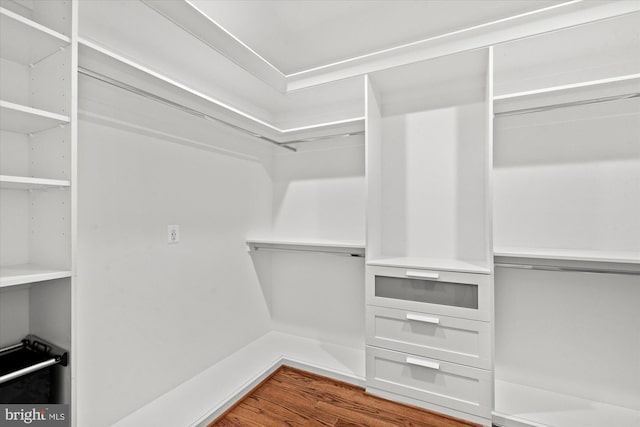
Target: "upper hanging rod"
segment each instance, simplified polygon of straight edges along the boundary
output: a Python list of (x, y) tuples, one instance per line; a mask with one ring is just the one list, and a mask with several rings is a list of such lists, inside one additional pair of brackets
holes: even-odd
[(114, 79), (83, 67), (78, 67), (78, 73), (103, 82), (135, 94), (182, 111), (197, 117), (221, 123), (238, 131), (292, 151), (296, 151), (294, 147), (289, 147), (269, 138), (231, 123), (199, 111), (144, 90)]
[(604, 268), (589, 268), (565, 266), (558, 266), (534, 264), (516, 263), (494, 263), (494, 267), (514, 268), (519, 269), (534, 270), (549, 271), (572, 272), (592, 273), (601, 274), (609, 274), (632, 275), (640, 275), (640, 271), (625, 270)]
[(573, 101), (536, 107), (526, 108), (495, 113), (495, 117), (501, 117), (547, 111), (563, 108), (584, 105), (607, 102), (636, 98), (640, 97), (640, 92), (635, 92), (633, 93), (610, 96), (585, 100)]
[(364, 134), (364, 131), (358, 131), (313, 137), (284, 141), (277, 141), (268, 137), (200, 111), (144, 90), (83, 67), (78, 67), (78, 73), (111, 85), (143, 97), (160, 103), (203, 119), (214, 121), (222, 124), (248, 135), (265, 141), (282, 148), (292, 151), (298, 151), (293, 147), (288, 145), (334, 138), (355, 136)]

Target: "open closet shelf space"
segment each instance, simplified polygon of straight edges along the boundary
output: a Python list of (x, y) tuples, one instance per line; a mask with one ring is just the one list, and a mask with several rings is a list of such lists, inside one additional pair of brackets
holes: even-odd
[(71, 277), (71, 271), (67, 270), (62, 270), (49, 268), (31, 264), (21, 264), (23, 265), (3, 266), (0, 272), (0, 288), (8, 287), (38, 282), (43, 282), (63, 278)]
[(251, 136), (289, 150), (296, 151), (289, 145), (323, 139), (360, 135), (364, 133), (364, 117), (350, 117), (339, 120), (289, 128), (281, 128), (218, 100), (200, 91), (137, 63), (88, 40), (80, 39), (79, 44), (80, 57), (79, 64), (79, 72), (81, 76), (97, 80), (207, 120), (218, 122)]
[(37, 178), (18, 176), (0, 175), (0, 188), (6, 189), (25, 190), (39, 190), (51, 188), (56, 188), (69, 187), (71, 183), (67, 180)]
[(3, 58), (25, 65), (31, 65), (43, 59), (70, 44), (70, 39), (66, 36), (4, 8), (0, 7), (0, 47), (2, 51)]
[(566, 107), (634, 98), (640, 97), (640, 73), (633, 74), (552, 87), (494, 96), (494, 112), (497, 117), (551, 110)]
[(28, 134), (40, 132), (61, 125), (69, 123), (69, 117), (59, 114), (14, 103), (0, 100), (0, 129), (17, 133)]
[(320, 239), (308, 240), (276, 239), (247, 239), (247, 244), (252, 251), (285, 251), (308, 252), (315, 252), (356, 257), (364, 257), (365, 251), (365, 242), (345, 241), (321, 240)]

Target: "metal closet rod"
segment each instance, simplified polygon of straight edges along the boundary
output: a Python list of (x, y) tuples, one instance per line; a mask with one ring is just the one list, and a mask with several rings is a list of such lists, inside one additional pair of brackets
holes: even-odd
[(623, 270), (617, 269), (595, 268), (589, 268), (565, 266), (558, 266), (534, 264), (506, 263), (494, 263), (494, 267), (513, 268), (518, 269), (535, 270), (548, 271), (571, 272), (593, 273), (600, 274), (638, 275), (640, 275), (640, 271)]
[(499, 112), (494, 114), (495, 117), (502, 117), (548, 111), (576, 106), (600, 103), (636, 98), (640, 97), (640, 92), (635, 92), (633, 93), (610, 96), (577, 101), (573, 101), (536, 107), (525, 108), (521, 109)]
[(322, 140), (343, 137), (349, 137), (364, 134), (364, 131), (358, 131), (298, 139), (280, 142), (242, 127), (200, 111), (136, 87), (83, 67), (78, 67), (78, 73), (83, 75), (108, 84), (162, 104), (179, 110), (200, 118), (217, 122), (227, 126), (252, 137), (254, 137), (290, 151), (298, 151), (294, 148), (288, 145)]
[[(0, 384), (2, 384), (37, 371), (47, 367), (59, 364), (66, 367), (68, 363), (68, 355), (66, 352), (60, 355), (52, 354), (46, 359), (28, 366), (6, 373), (0, 377)], [(11, 345), (0, 349), (0, 356), (6, 353), (9, 353), (22, 348), (31, 346), (28, 339), (26, 339), (21, 342), (14, 345)], [(33, 341), (38, 343), (40, 345), (44, 345), (38, 341)]]
[(315, 249), (303, 249), (295, 248), (297, 249), (279, 248), (268, 248), (264, 247), (252, 246), (253, 250), (256, 252), (260, 252), (264, 251), (269, 252), (292, 252), (296, 253), (303, 252), (309, 252), (326, 254), (339, 256), (343, 256), (363, 258), (364, 254), (359, 253), (334, 251)]

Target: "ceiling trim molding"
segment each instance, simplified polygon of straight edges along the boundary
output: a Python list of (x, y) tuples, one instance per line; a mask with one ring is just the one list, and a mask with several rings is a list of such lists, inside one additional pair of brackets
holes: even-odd
[(286, 93), (286, 76), (260, 55), (187, 0), (177, 1), (149, 0), (140, 0), (146, 5), (157, 12), (168, 20), (196, 38), (206, 45), (220, 53), (251, 74), (282, 93)]
[(605, 3), (574, 0), (448, 33), (341, 61), (286, 75), (231, 33), (201, 11), (188, 0), (174, 1), (150, 0), (139, 0), (211, 48), (223, 55), (249, 73), (280, 92), (285, 93), (390, 68), (454, 53), (481, 48), (617, 16), (640, 11), (640, 1), (630, 0), (614, 1)]
[(502, 43), (622, 15), (640, 11), (640, 1), (617, 1), (604, 4), (594, 4), (580, 0), (575, 0), (570, 2), (489, 23), (434, 37), (395, 48), (385, 50), (297, 73), (286, 76), (287, 80), (287, 92), (298, 90), (317, 85), (398, 66), (460, 52), (483, 48)]

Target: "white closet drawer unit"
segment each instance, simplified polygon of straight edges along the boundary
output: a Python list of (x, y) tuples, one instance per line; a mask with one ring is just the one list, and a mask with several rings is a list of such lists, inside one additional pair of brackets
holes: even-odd
[(478, 320), (489, 321), (491, 316), (490, 305), (490, 291), (491, 279), (490, 275), (441, 271), (368, 266), (366, 278), (366, 296), (367, 304), (377, 306), (395, 308), (406, 310)]
[(486, 418), (491, 418), (491, 393), (493, 377), (491, 371), (464, 366), (435, 359), (426, 358), (367, 346), (366, 353), (367, 360), (366, 369), (366, 376), (367, 386), (438, 405)]
[(410, 311), (368, 306), (366, 310), (366, 344), (381, 347), (485, 369), (491, 369), (491, 350), (490, 323), (431, 314), (418, 313)]

